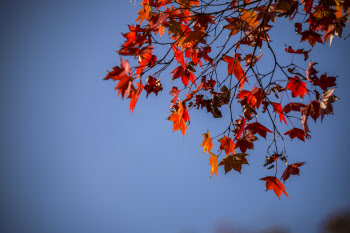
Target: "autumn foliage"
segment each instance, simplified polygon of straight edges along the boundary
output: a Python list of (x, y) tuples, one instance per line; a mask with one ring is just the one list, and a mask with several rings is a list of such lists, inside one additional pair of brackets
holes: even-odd
[[(309, 60), (313, 48), (327, 43), (331, 44), (334, 36), (341, 38), (350, 13), (350, 0), (255, 0), (210, 1), (188, 0), (144, 0), (136, 2), (141, 4), (135, 25), (129, 25), (129, 31), (123, 35), (125, 41), (117, 52), (122, 57), (120, 64), (107, 73), (105, 80), (118, 81), (115, 88), (122, 99), (130, 99), (130, 109), (132, 113), (140, 96), (144, 91), (146, 98), (151, 95), (169, 98), (170, 104), (169, 120), (174, 131), (181, 131), (183, 138), (189, 129), (191, 111), (198, 111), (210, 114), (214, 118), (222, 118), (224, 113), (229, 114), (229, 120), (222, 133), (212, 136), (209, 131), (203, 134), (203, 154), (208, 154), (210, 169), (210, 176), (217, 175), (218, 167), (223, 167), (226, 174), (232, 170), (239, 172), (248, 164), (248, 154), (252, 151), (257, 140), (267, 140), (266, 162), (264, 166), (273, 174), (259, 180), (265, 181), (267, 190), (273, 190), (280, 199), (282, 193), (288, 196), (286, 189), (280, 180), (286, 181), (292, 175), (299, 175), (299, 169), (305, 162), (288, 163), (293, 157), (288, 155), (283, 145), (287, 139), (305, 141), (312, 136), (307, 122), (311, 119), (320, 124), (326, 115), (333, 114), (333, 103), (338, 99), (334, 94), (336, 87), (336, 76), (319, 73), (317, 62)], [(299, 43), (298, 48), (287, 44), (284, 48), (275, 47), (272, 38), (274, 26), (280, 22), (293, 25), (296, 34), (294, 40)], [(277, 178), (277, 162), (285, 164), (281, 179)], [(164, 83), (173, 83), (169, 95), (162, 93)], [(291, 62), (287, 64), (280, 64), (278, 56), (290, 57)], [(301, 64), (296, 64), (294, 56), (302, 56)], [(135, 66), (131, 66), (126, 57), (135, 60)]]

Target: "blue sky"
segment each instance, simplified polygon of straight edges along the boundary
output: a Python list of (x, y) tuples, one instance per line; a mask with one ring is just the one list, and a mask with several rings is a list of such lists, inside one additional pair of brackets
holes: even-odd
[[(221, 130), (223, 120), (215, 120), (209, 115), (199, 111), (191, 113), (191, 124), (185, 138), (178, 132), (173, 133), (171, 122), (167, 121), (169, 104), (170, 77), (164, 74), (163, 80), (169, 81), (157, 98), (152, 94), (146, 99), (144, 94), (138, 102), (133, 115), (129, 114), (129, 101), (122, 101), (114, 90), (115, 83), (103, 80), (107, 70), (120, 63), (120, 58), (116, 51), (123, 42), (121, 32), (126, 32), (128, 24), (133, 23), (139, 8), (126, 0), (113, 1), (13, 1), (4, 3), (0, 10), (1, 42), (0, 65), (1, 69), (0, 88), (1, 117), (0, 198), (1, 232), (48, 232), (52, 233), (95, 232), (165, 232), (169, 233), (190, 232), (206, 233), (213, 232), (216, 226), (225, 223), (237, 228), (260, 230), (276, 226), (286, 227), (292, 232), (317, 232), (320, 223), (329, 214), (350, 206), (350, 178), (348, 145), (350, 85), (349, 76), (350, 45), (349, 40), (334, 39), (331, 47), (327, 44), (314, 50), (311, 55), (316, 62), (321, 73), (326, 72), (330, 75), (338, 75), (338, 88), (335, 93), (341, 99), (334, 104), (335, 116), (326, 116), (322, 125), (310, 123), (312, 138), (305, 143), (296, 141), (287, 144), (288, 155), (295, 161), (308, 161), (308, 165), (301, 167), (301, 176), (293, 177), (285, 182), (291, 199), (283, 197), (279, 201), (272, 191), (265, 192), (265, 183), (258, 179), (272, 174), (261, 166), (265, 158), (266, 144), (262, 139), (256, 143), (255, 150), (250, 153), (249, 160), (250, 165), (243, 168), (241, 174), (230, 172), (225, 176), (223, 169), (219, 169), (218, 178), (209, 178), (209, 158), (202, 154), (202, 134), (208, 130)], [(295, 39), (286, 34), (280, 34), (274, 41), (275, 45), (283, 45)]]

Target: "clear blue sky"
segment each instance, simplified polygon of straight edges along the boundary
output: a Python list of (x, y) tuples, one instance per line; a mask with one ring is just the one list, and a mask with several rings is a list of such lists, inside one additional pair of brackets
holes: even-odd
[[(102, 80), (108, 69), (119, 64), (120, 58), (115, 52), (124, 41), (120, 33), (128, 30), (126, 25), (134, 22), (140, 1), (135, 5), (127, 0), (103, 1), (8, 1), (2, 4), (0, 11), (1, 36), (0, 71), (1, 134), (0, 149), (0, 233), (71, 233), (120, 232), (137, 233), (141, 232), (166, 233), (194, 232), (203, 233), (213, 232), (218, 224), (226, 223), (237, 228), (260, 230), (275, 226), (283, 226), (294, 232), (316, 232), (321, 221), (330, 213), (350, 206), (350, 158), (348, 150), (350, 125), (349, 121), (350, 83), (349, 78), (350, 40), (345, 41), (335, 38), (331, 47), (327, 45), (315, 50), (311, 54), (319, 64), (317, 68), (331, 75), (339, 75), (338, 88), (335, 93), (341, 99), (334, 104), (335, 116), (326, 116), (322, 125), (310, 123), (313, 138), (305, 143), (296, 141), (287, 145), (289, 156), (295, 161), (309, 161), (308, 165), (301, 167), (301, 176), (293, 177), (286, 182), (290, 199), (283, 197), (279, 201), (272, 191), (265, 192), (265, 183), (258, 179), (272, 174), (261, 166), (265, 157), (265, 142), (260, 139), (249, 158), (250, 165), (244, 168), (241, 175), (232, 171), (225, 176), (223, 169), (219, 169), (218, 178), (209, 178), (209, 158), (202, 154), (202, 133), (220, 126), (220, 122), (201, 112), (192, 112), (188, 134), (184, 140), (179, 132), (173, 133), (171, 123), (165, 119), (169, 116), (170, 85), (166, 85), (157, 99), (153, 94), (147, 99), (142, 94), (132, 117), (128, 110), (129, 101), (122, 101), (114, 90), (115, 83)], [(281, 33), (274, 43), (284, 45), (293, 39)], [(163, 80), (172, 78), (164, 75)]]

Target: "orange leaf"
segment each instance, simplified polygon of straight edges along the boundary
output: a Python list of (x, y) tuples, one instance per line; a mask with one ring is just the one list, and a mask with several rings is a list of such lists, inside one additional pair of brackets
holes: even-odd
[(225, 136), (217, 141), (221, 142), (220, 149), (218, 150), (225, 150), (225, 152), (228, 156), (231, 153), (235, 154), (235, 149), (234, 151), (235, 145), (235, 144), (232, 140), (232, 139), (226, 136)]
[(216, 177), (217, 176), (218, 162), (218, 157), (214, 154), (210, 152), (209, 152), (211, 156), (209, 161), (209, 165), (211, 165), (211, 169), (210, 174), (211, 172), (210, 178), (215, 172)]
[(203, 155), (205, 152), (210, 153), (210, 151), (213, 147), (212, 141), (210, 135), (209, 130), (207, 135), (205, 132), (203, 135), (204, 139), (201, 145), (202, 146), (204, 147), (204, 150)]
[(150, 12), (152, 11), (151, 7), (149, 5), (145, 5), (142, 9), (138, 11), (138, 15), (139, 15), (135, 22), (140, 21), (141, 24), (144, 21), (142, 20), (148, 21), (149, 19)]
[(285, 189), (285, 186), (275, 177), (267, 176), (269, 177), (267, 177), (260, 179), (266, 181), (266, 191), (271, 190), (273, 189), (275, 193), (279, 198), (279, 200), (282, 193), (282, 192), (288, 197), (289, 197)]
[(179, 101), (179, 107), (177, 111), (173, 111), (171, 115), (170, 115), (168, 119), (173, 122), (173, 131), (176, 131), (180, 129), (184, 137), (185, 135), (185, 131), (187, 128), (184, 117), (184, 111), (185, 111), (183, 106), (180, 100)]
[(248, 26), (256, 27), (260, 25), (259, 21), (255, 20), (257, 19), (257, 15), (256, 11), (254, 11), (244, 10), (242, 15), (241, 16), (241, 20), (246, 22), (250, 25)]
[(225, 55), (224, 57), (223, 55), (223, 60), (228, 63), (228, 74), (232, 74), (233, 73), (240, 83), (239, 87), (240, 87), (241, 91), (244, 85), (247, 80), (245, 76), (245, 73), (242, 67), (241, 66), (239, 59), (232, 58), (232, 57)]
[(255, 108), (255, 104), (257, 103), (257, 98), (253, 95), (251, 91), (243, 90), (237, 95), (236, 99), (237, 98), (243, 100), (247, 99), (246, 100), (246, 102), (251, 108)]

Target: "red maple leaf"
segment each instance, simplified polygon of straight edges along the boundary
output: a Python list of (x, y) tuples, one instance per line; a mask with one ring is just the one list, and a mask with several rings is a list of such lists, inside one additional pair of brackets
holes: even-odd
[(244, 129), (246, 120), (243, 116), (239, 116), (242, 118), (240, 119), (235, 120), (236, 124), (235, 122), (235, 130), (232, 131), (235, 133), (235, 138), (241, 137), (240, 136), (242, 133)]
[(314, 119), (315, 123), (317, 119), (320, 115), (320, 105), (319, 101), (315, 100), (311, 102), (307, 105), (307, 106), (302, 109), (302, 110), (306, 116), (310, 116)]
[(182, 66), (179, 66), (172, 71), (169, 73), (173, 73), (172, 80), (173, 78), (173, 80), (181, 77), (184, 75), (182, 75), (184, 70)]
[(306, 84), (305, 82), (301, 82), (300, 78), (297, 76), (293, 77), (295, 78), (289, 78), (289, 81), (286, 87), (286, 89), (288, 89), (292, 91), (292, 97), (295, 97), (300, 96), (302, 98), (304, 97), (306, 93), (308, 93)]
[(322, 45), (323, 43), (323, 42), (320, 34), (317, 33), (313, 31), (309, 30), (307, 31), (301, 32), (300, 34), (302, 35), (301, 40), (301, 42), (304, 41), (308, 40), (309, 44), (313, 47), (316, 43), (317, 42), (321, 43)]
[(284, 111), (287, 115), (290, 111), (295, 111), (299, 112), (302, 110), (300, 109), (307, 106), (301, 103), (290, 103), (286, 105), (285, 105), (283, 109), (283, 113)]
[(291, 175), (299, 175), (299, 168), (297, 168), (307, 163), (303, 162), (298, 162), (300, 163), (295, 163), (287, 166), (287, 167), (283, 173), (281, 179), (283, 179), (284, 183), (290, 176)]
[(175, 59), (182, 65), (183, 69), (186, 69), (184, 58), (183, 53), (182, 51), (174, 46), (172, 47), (174, 51), (174, 53)]
[(140, 25), (132, 26), (129, 25), (128, 27), (129, 27), (130, 32), (129, 32), (125, 34), (122, 33), (122, 34), (127, 40), (122, 47), (123, 48), (127, 48), (127, 47), (131, 48), (137, 46), (141, 46), (145, 43), (146, 39), (146, 36), (142, 34), (138, 33), (141, 32), (143, 32), (145, 30), (140, 28)]
[(159, 91), (162, 91), (163, 89), (162, 85), (161, 84), (159, 78), (158, 80), (149, 75), (147, 78), (147, 83), (144, 87), (147, 93), (146, 98), (147, 98), (149, 94), (153, 92), (154, 93), (157, 95)]
[(326, 73), (324, 73), (324, 75), (323, 73), (319, 79), (317, 77), (314, 81), (313, 85), (318, 86), (323, 90), (326, 91), (328, 87), (331, 87), (336, 86), (335, 81), (336, 81), (336, 77), (327, 77)]
[(305, 141), (305, 135), (307, 138), (311, 136), (307, 134), (304, 131), (304, 130), (298, 128), (294, 128), (284, 133), (284, 135), (289, 135), (290, 138), (293, 139), (296, 137), (301, 140), (304, 141)]
[(244, 133), (243, 131), (243, 136), (235, 139), (237, 139), (237, 141), (235, 147), (236, 148), (240, 148), (241, 152), (244, 153), (245, 153), (247, 149), (252, 149), (254, 148), (254, 144), (253, 143), (257, 138), (253, 134), (251, 131), (245, 131)]
[(237, 95), (236, 99), (237, 98), (243, 100), (245, 100), (245, 103), (249, 105), (251, 108), (255, 108), (255, 104), (257, 103), (257, 99), (256, 98), (252, 93), (251, 91), (243, 90)]
[(307, 60), (309, 56), (308, 53), (312, 50), (306, 51), (303, 50), (305, 49), (299, 49), (295, 50), (290, 46), (287, 48), (285, 48), (285, 51), (289, 53), (299, 54), (303, 54), (304, 55), (304, 59), (305, 61)]
[(224, 57), (223, 55), (223, 60), (228, 63), (228, 74), (232, 74), (233, 73), (238, 80), (240, 84), (239, 86), (241, 90), (242, 89), (245, 83), (246, 81), (247, 83), (247, 78), (245, 77), (245, 73), (240, 63), (240, 58), (239, 60), (237, 56), (236, 59), (226, 55)]
[(152, 30), (150, 31), (157, 30), (158, 30), (161, 25), (163, 24), (168, 25), (168, 22), (166, 21), (168, 17), (168, 14), (158, 13), (157, 15), (152, 17), (152, 20), (151, 20), (147, 29), (148, 30)]
[(288, 197), (289, 197), (285, 189), (285, 186), (275, 177), (268, 176), (268, 177), (263, 178), (259, 179), (262, 180), (266, 181), (266, 191), (271, 190), (273, 189), (275, 193), (278, 196), (279, 200), (282, 193), (282, 192)]
[(201, 80), (201, 84), (199, 85), (201, 85), (203, 90), (209, 90), (213, 89), (216, 83), (216, 81), (214, 81), (211, 77), (207, 82), (206, 77), (207, 76), (203, 76)]
[(272, 102), (270, 103), (273, 105), (274, 109), (274, 111), (278, 113), (280, 121), (280, 122), (284, 121), (287, 124), (285, 117), (283, 113), (283, 108), (282, 110), (281, 104)]
[(104, 79), (105, 80), (112, 79), (115, 81), (117, 80), (121, 80), (128, 77), (128, 76), (131, 77), (132, 75), (131, 68), (128, 61), (126, 60), (124, 61), (122, 57), (121, 60), (121, 67), (115, 66), (111, 72), (108, 72), (108, 73)]
[(253, 123), (250, 123), (246, 125), (245, 130), (250, 130), (254, 134), (258, 133), (258, 134), (266, 139), (267, 132), (272, 133), (272, 131), (271, 131), (264, 126), (257, 122)]
[(127, 76), (120, 80), (119, 81), (115, 89), (116, 90), (118, 90), (118, 97), (120, 93), (121, 94), (123, 99), (126, 97), (124, 96), (129, 96), (130, 91), (132, 86), (132, 78), (128, 76)]
[(142, 81), (140, 78), (140, 83), (136, 83), (135, 85), (137, 88), (138, 89), (132, 88), (132, 92), (131, 90), (129, 97), (131, 99), (130, 102), (130, 109), (132, 112), (132, 114), (135, 107), (139, 97), (143, 89), (143, 86)]
[(209, 22), (211, 24), (215, 24), (215, 20), (214, 22), (215, 17), (211, 15), (205, 14), (198, 14), (197, 18), (196, 19), (193, 24), (195, 25), (199, 24), (202, 27), (204, 27), (205, 31), (208, 27)]

